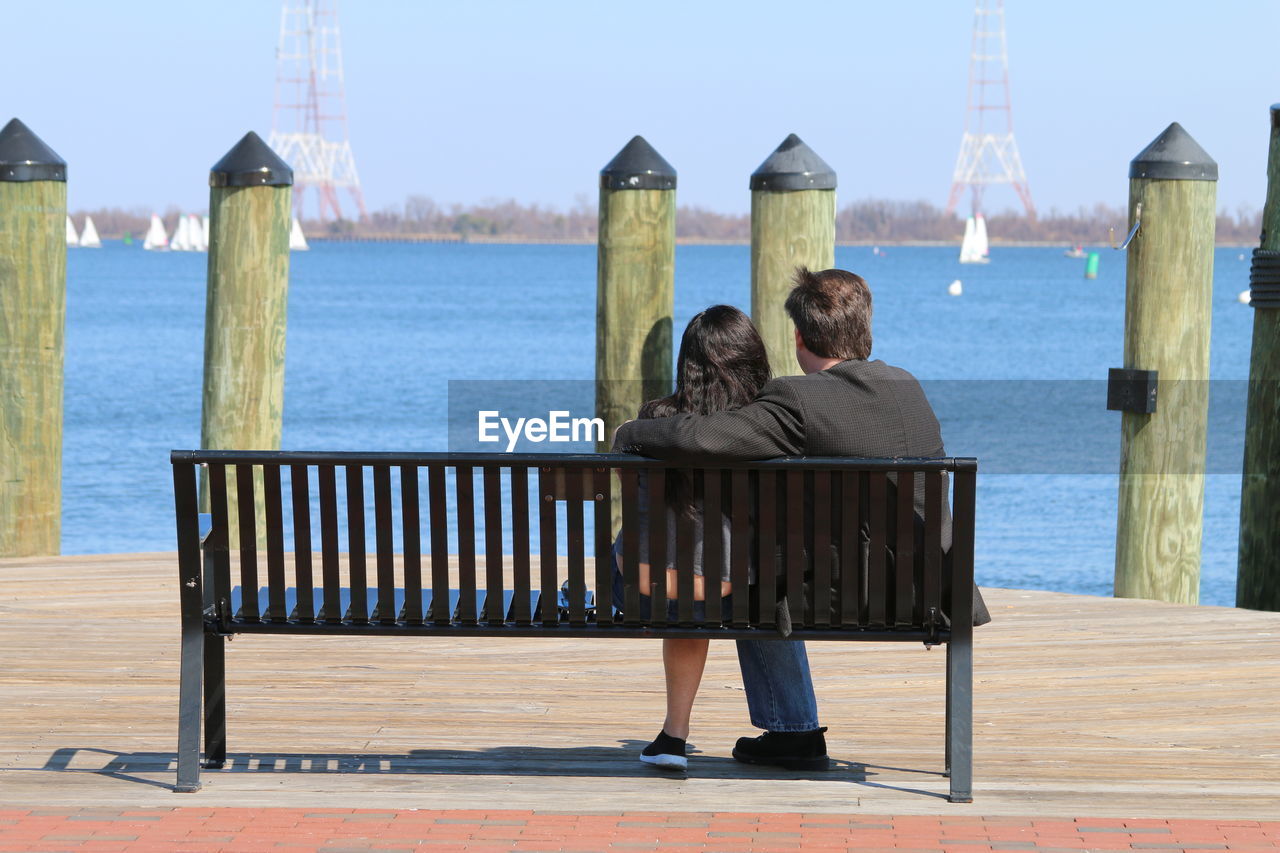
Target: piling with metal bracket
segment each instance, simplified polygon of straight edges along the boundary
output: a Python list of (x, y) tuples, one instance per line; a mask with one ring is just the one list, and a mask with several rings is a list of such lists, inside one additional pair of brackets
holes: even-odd
[(61, 489), (66, 293), (66, 163), (22, 122), (14, 118), (0, 130), (0, 557), (60, 554)]
[(1208, 405), (1209, 353), (1217, 165), (1176, 121), (1132, 160), (1130, 171), (1130, 221), (1139, 225), (1127, 252), (1124, 368), (1157, 373), (1156, 411), (1123, 411), (1114, 595), (1191, 604), (1198, 603)]
[(1254, 311), (1241, 502), (1239, 554), (1236, 603), (1238, 607), (1280, 612), (1280, 103), (1271, 107), (1270, 145), (1267, 170), (1268, 182), (1260, 247), (1254, 254), (1249, 303)]

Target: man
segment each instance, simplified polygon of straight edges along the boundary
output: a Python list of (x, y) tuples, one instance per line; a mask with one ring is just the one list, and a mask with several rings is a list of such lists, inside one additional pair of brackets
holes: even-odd
[[(939, 424), (917, 380), (907, 371), (868, 359), (872, 349), (870, 289), (859, 275), (836, 268), (815, 273), (801, 267), (784, 305), (795, 326), (796, 358), (805, 375), (780, 377), (767, 384), (755, 401), (739, 409), (702, 416), (689, 414), (625, 423), (618, 431), (615, 447), (624, 452), (702, 465), (713, 459), (762, 459), (780, 456), (941, 457), (945, 455)], [(822, 769), (829, 765), (823, 727), (819, 726), (817, 708), (806, 651), (803, 642), (738, 641), (738, 653), (752, 724), (766, 733), (754, 738), (739, 738), (732, 755), (739, 761), (798, 769)], [(990, 620), (979, 598), (975, 599), (975, 624)], [(923, 483), (916, 494), (916, 510), (923, 515)], [(944, 527), (943, 548), (950, 548), (950, 525)]]

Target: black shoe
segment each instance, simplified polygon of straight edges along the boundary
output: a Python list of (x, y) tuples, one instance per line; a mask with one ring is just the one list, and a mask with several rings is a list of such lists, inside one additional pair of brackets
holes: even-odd
[(669, 735), (661, 730), (659, 734), (642, 752), (640, 758), (641, 762), (652, 765), (665, 770), (682, 771), (687, 769), (686, 741)]
[(753, 738), (742, 737), (738, 740), (732, 754), (736, 760), (749, 764), (772, 765), (794, 770), (821, 770), (828, 769), (830, 762), (827, 752), (824, 734), (828, 729), (824, 728), (801, 732), (779, 732), (767, 731), (763, 735)]

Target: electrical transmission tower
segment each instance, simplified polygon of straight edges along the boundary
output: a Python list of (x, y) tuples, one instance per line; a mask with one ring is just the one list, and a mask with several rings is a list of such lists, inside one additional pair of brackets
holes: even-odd
[(969, 74), (965, 127), (947, 206), (947, 213), (953, 213), (966, 188), (972, 191), (972, 215), (982, 212), (982, 199), (985, 188), (992, 184), (1010, 183), (1021, 199), (1029, 218), (1035, 219), (1035, 210), (1013, 132), (1003, 0), (976, 0)]
[(344, 187), (350, 192), (361, 219), (366, 215), (360, 184), (348, 136), (341, 45), (335, 0), (284, 0), (278, 46), (273, 126), (268, 145), (294, 169), (294, 214), (301, 217), (307, 188), (316, 190), (319, 219), (343, 219), (337, 191)]

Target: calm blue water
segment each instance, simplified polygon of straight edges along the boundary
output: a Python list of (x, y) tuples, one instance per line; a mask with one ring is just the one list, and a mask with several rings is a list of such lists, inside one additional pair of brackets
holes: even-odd
[[(875, 295), (875, 357), (907, 368), (925, 381), (939, 411), (949, 453), (981, 458), (977, 576), (982, 584), (1109, 595), (1113, 573), (1119, 414), (1105, 411), (1105, 373), (1122, 362), (1124, 254), (1104, 250), (1100, 278), (1083, 280), (1083, 261), (1064, 258), (1060, 249), (998, 249), (987, 267), (960, 266), (951, 248), (891, 248), (878, 257), (867, 247), (838, 248), (837, 263), (867, 276)], [(283, 445), (286, 449), (447, 450), (447, 381), (467, 379), (591, 380), (594, 369), (595, 249), (591, 246), (320, 244), (292, 257)], [(192, 253), (152, 253), (111, 242), (101, 251), (69, 252), (63, 548), (67, 554), (174, 549), (169, 449), (198, 447), (206, 257)], [(1243, 392), (1239, 381), (1214, 384), (1201, 597), (1208, 604), (1234, 604)], [(700, 308), (720, 301), (749, 308), (749, 257), (747, 247), (689, 246), (677, 249), (676, 331)], [(1217, 252), (1212, 339), (1212, 377), (1240, 381), (1247, 377), (1252, 314), (1235, 297), (1247, 284), (1248, 262), (1226, 249)], [(959, 277), (965, 295), (948, 297), (947, 284)]]

